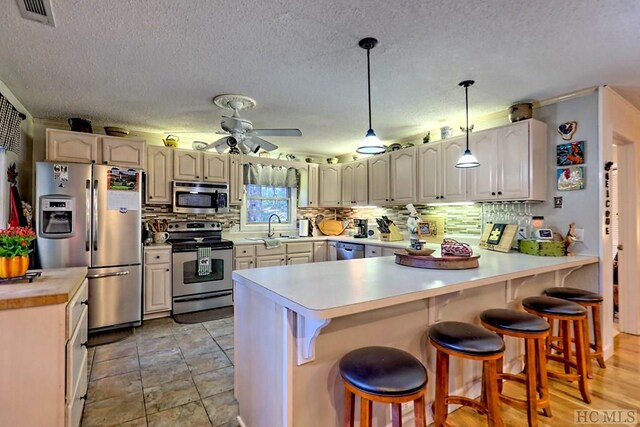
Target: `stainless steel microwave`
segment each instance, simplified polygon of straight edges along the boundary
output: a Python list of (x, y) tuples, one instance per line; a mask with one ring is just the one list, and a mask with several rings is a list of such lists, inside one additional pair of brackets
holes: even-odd
[(228, 184), (195, 182), (173, 181), (173, 212), (180, 213), (201, 213), (208, 214), (229, 212), (229, 188)]

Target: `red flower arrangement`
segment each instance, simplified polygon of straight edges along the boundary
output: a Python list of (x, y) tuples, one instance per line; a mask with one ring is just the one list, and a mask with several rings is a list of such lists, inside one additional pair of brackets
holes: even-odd
[(32, 251), (29, 247), (31, 242), (35, 239), (36, 235), (32, 229), (28, 227), (11, 227), (0, 231), (0, 257), (4, 257), (9, 258), (17, 256), (26, 256)]

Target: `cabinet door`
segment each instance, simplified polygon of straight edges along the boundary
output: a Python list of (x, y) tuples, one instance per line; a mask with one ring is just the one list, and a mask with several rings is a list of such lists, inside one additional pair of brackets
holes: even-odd
[(313, 245), (313, 262), (323, 262), (327, 261), (327, 242), (314, 242)]
[(148, 161), (146, 179), (146, 204), (170, 204), (172, 201), (172, 190), (171, 186), (173, 173), (173, 148), (161, 146), (149, 146), (147, 150), (147, 159)]
[(340, 165), (320, 165), (319, 170), (320, 186), (319, 184), (320, 204), (321, 207), (341, 207), (341, 169)]
[(352, 206), (355, 204), (354, 189), (354, 167), (353, 163), (348, 163), (343, 165), (342, 166), (342, 179), (341, 177), (342, 185), (342, 190), (341, 194), (342, 206), (349, 207), (347, 206)]
[(441, 194), (441, 189), (442, 173), (440, 169), (441, 161), (441, 143), (431, 143), (420, 146), (417, 151), (418, 173), (418, 194), (417, 201), (420, 203), (426, 203), (438, 201)]
[(253, 257), (248, 257), (246, 258), (236, 258), (234, 261), (234, 270), (240, 270), (254, 268), (255, 262), (255, 258)]
[(319, 206), (319, 165), (315, 164), (308, 164), (308, 202), (310, 207), (315, 207)]
[(440, 175), (442, 182), (440, 197), (439, 201), (450, 202), (467, 201), (467, 169), (463, 168), (456, 168), (455, 166), (460, 157), (463, 155), (466, 147), (466, 138), (463, 138), (441, 143), (440, 171)]
[(470, 200), (475, 201), (497, 200), (497, 141), (495, 131), (490, 130), (479, 133), (470, 135), (470, 149), (481, 165), (469, 170), (469, 192)]
[(382, 255), (382, 247), (373, 245), (365, 245), (365, 258), (377, 257), (381, 257)]
[(146, 157), (146, 145), (144, 141), (132, 140), (123, 138), (106, 136), (101, 138), (102, 152), (102, 164), (145, 169), (146, 165), (145, 159)]
[(416, 197), (416, 148), (406, 148), (408, 149), (399, 150), (391, 153), (391, 162), (390, 195), (391, 201), (395, 204), (402, 204), (414, 202)]
[(193, 150), (175, 150), (174, 155), (174, 180), (179, 180), (196, 181), (201, 179), (202, 175), (202, 152), (198, 152)]
[(267, 267), (277, 266), (281, 266), (286, 265), (286, 259), (284, 255), (280, 255), (276, 256), (264, 256), (256, 258), (256, 268)]
[(293, 254), (288, 256), (287, 259), (287, 265), (292, 265), (301, 264), (312, 263), (313, 261), (313, 253), (303, 253), (299, 254)]
[(94, 163), (98, 161), (98, 136), (91, 134), (77, 132), (61, 131), (51, 129), (47, 129), (46, 134), (46, 159), (50, 161), (87, 163)]
[(382, 247), (382, 252), (381, 256), (394, 256), (396, 251), (400, 250), (398, 248), (388, 247)]
[(355, 204), (358, 205), (363, 206), (368, 204), (368, 164), (367, 160), (362, 160), (353, 163), (354, 174), (354, 178), (353, 195)]
[(497, 129), (498, 153), (498, 163), (501, 167), (498, 170), (498, 177), (497, 194), (500, 199), (525, 199), (529, 197), (529, 167), (530, 163), (529, 154), (529, 122), (524, 122)]
[(336, 261), (337, 259), (337, 255), (336, 242), (330, 241), (327, 244), (327, 260), (330, 261)]
[(171, 296), (171, 271), (170, 264), (150, 264), (145, 266), (145, 284), (144, 303), (145, 313), (170, 310), (172, 305)]
[(384, 205), (389, 203), (389, 178), (390, 174), (389, 157), (388, 153), (368, 158), (369, 192), (369, 203), (373, 205)]
[(230, 155), (229, 163), (230, 165), (230, 205), (237, 205), (241, 204), (244, 194), (243, 174), (242, 159), (239, 155)]
[(203, 153), (203, 174), (205, 182), (222, 182), (227, 183), (229, 180), (229, 160), (228, 156), (223, 154)]

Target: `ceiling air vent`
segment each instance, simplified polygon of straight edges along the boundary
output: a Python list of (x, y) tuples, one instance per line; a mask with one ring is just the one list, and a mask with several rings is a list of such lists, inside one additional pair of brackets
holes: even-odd
[(55, 27), (54, 19), (50, 0), (17, 0), (22, 16), (26, 19), (32, 20)]

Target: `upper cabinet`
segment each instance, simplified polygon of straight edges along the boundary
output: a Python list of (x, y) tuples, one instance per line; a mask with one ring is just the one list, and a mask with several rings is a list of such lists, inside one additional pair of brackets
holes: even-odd
[(175, 149), (170, 147), (158, 146), (148, 146), (147, 153), (148, 167), (146, 177), (146, 204), (170, 204), (172, 201), (172, 188), (171, 188), (173, 176), (173, 156)]
[(417, 191), (416, 178), (416, 148), (412, 147), (396, 151), (390, 152), (390, 195), (391, 203), (396, 204), (402, 204), (411, 203), (415, 201)]
[(227, 155), (223, 155), (211, 153), (203, 153), (203, 173), (205, 182), (229, 182), (229, 159)]
[(417, 148), (418, 179), (417, 202), (422, 203), (445, 202), (454, 202), (465, 201), (467, 197), (466, 183), (467, 178), (465, 169), (456, 168), (455, 165), (464, 152), (466, 143), (464, 138), (458, 138), (451, 140), (426, 144)]
[(203, 167), (202, 165), (203, 153), (199, 151), (179, 149), (176, 149), (174, 153), (174, 172), (173, 176), (174, 180), (196, 181), (201, 180), (203, 175), (202, 172)]
[(341, 193), (342, 205), (346, 207), (358, 205), (366, 205), (368, 200), (368, 164), (367, 160), (360, 160), (360, 161), (342, 164), (342, 189)]
[(545, 123), (532, 119), (470, 135), (470, 149), (478, 159), (480, 166), (469, 170), (469, 197), (473, 201), (516, 200), (532, 200), (541, 201), (546, 199), (547, 175), (547, 127)]
[(369, 203), (372, 205), (384, 205), (389, 203), (390, 196), (389, 195), (390, 157), (388, 154), (382, 154), (368, 158), (369, 190)]
[(319, 202), (321, 207), (341, 207), (341, 191), (342, 187), (341, 182), (341, 164), (330, 164), (328, 165), (319, 165)]
[(229, 201), (230, 205), (241, 205), (244, 194), (243, 172), (242, 159), (241, 155), (229, 155), (229, 186), (230, 194)]
[(102, 153), (102, 162), (103, 164), (145, 169), (146, 165), (146, 145), (144, 141), (108, 136), (101, 137)]
[(308, 164), (308, 207), (316, 207), (320, 206), (319, 199), (319, 164)]

